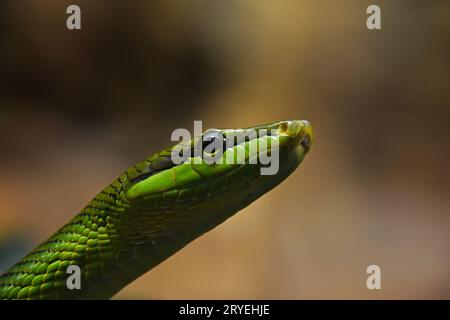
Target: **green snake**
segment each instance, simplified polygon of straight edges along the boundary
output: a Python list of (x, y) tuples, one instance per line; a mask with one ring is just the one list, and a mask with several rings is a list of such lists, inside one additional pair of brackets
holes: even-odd
[[(207, 144), (210, 130), (199, 137), (194, 137), (186, 144), (179, 143), (158, 153), (131, 167), (104, 189), (70, 221), (44, 242), (34, 249), (21, 260), (0, 276), (0, 299), (105, 299), (110, 298), (128, 284), (166, 259), (200, 236), (223, 222), (283, 181), (297, 168), (312, 145), (312, 129), (307, 121), (292, 120), (245, 128), (267, 133), (235, 140), (236, 133), (245, 129), (215, 129), (214, 139), (222, 139), (227, 142), (221, 158), (233, 151), (235, 155), (244, 154), (244, 161), (210, 163), (191, 161), (205, 155), (193, 152), (179, 164), (173, 162), (171, 156), (175, 146), (195, 150), (199, 143)], [(261, 175), (261, 170), (265, 165), (248, 161), (261, 155), (263, 151), (269, 154), (278, 151), (279, 167), (275, 175)], [(79, 267), (81, 288), (69, 288), (67, 284), (69, 276), (68, 267), (75, 265)], [(244, 149), (244, 153), (236, 152)]]

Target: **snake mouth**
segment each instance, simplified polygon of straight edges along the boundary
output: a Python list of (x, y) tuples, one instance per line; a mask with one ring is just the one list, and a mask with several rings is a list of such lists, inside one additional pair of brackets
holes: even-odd
[(310, 149), (313, 143), (313, 138), (312, 127), (309, 123), (309, 122), (304, 120), (299, 122), (301, 122), (302, 129), (299, 132), (300, 139), (299, 141), (299, 145), (300, 145), (304, 148), (306, 153), (309, 152)]
[(289, 136), (292, 140), (292, 144), (296, 146), (300, 146), (304, 148), (305, 153), (309, 152), (313, 142), (313, 136), (312, 127), (307, 120), (293, 120), (291, 121), (286, 121), (280, 122), (278, 130), (280, 135), (285, 135)]

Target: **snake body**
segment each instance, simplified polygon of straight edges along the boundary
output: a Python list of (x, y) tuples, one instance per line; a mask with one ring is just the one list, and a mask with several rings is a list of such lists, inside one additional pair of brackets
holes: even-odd
[[(0, 276), (0, 299), (103, 299), (110, 298), (125, 286), (160, 263), (195, 239), (221, 223), (279, 184), (301, 163), (312, 142), (312, 130), (308, 122), (294, 120), (274, 123), (250, 128), (258, 132), (264, 129), (274, 133), (234, 142), (223, 154), (244, 150), (246, 161), (260, 154), (261, 148), (253, 150), (252, 146), (266, 143), (266, 151), (279, 153), (279, 171), (273, 175), (261, 175), (262, 164), (236, 163), (211, 164), (201, 163), (196, 164), (191, 161), (176, 164), (170, 159), (174, 146), (164, 150), (131, 167), (123, 173), (86, 205), (74, 218), (8, 270)], [(69, 289), (67, 283), (69, 266), (79, 266), (81, 289)], [(220, 134), (226, 139), (242, 129), (221, 129)], [(192, 148), (202, 141), (202, 137), (195, 137), (187, 144)], [(199, 156), (191, 154), (189, 160)]]

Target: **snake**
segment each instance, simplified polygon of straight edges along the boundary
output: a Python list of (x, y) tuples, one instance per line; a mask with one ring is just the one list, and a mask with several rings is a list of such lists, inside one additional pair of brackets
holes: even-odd
[[(210, 129), (195, 137), (175, 144), (130, 167), (99, 193), (75, 216), (45, 241), (33, 249), (21, 260), (0, 276), (0, 299), (109, 299), (130, 283), (159, 264), (194, 240), (222, 223), (285, 180), (299, 165), (309, 151), (313, 141), (312, 126), (305, 120), (287, 120), (252, 127), (233, 129)], [(272, 174), (263, 174), (263, 169), (268, 167), (267, 163), (253, 161), (264, 154), (269, 155), (278, 155), (278, 170)], [(209, 146), (208, 155), (224, 160), (231, 159), (235, 161), (204, 161)], [(76, 272), (79, 283), (78, 287), (68, 286)], [(181, 161), (173, 161), (176, 153), (183, 154)], [(250, 130), (258, 134), (241, 134)], [(77, 270), (71, 271), (71, 266), (77, 266)], [(217, 148), (222, 142), (223, 148)]]

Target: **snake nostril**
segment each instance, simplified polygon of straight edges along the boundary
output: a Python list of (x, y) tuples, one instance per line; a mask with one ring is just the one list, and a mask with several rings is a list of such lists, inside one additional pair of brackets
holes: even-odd
[(310, 138), (306, 136), (302, 138), (299, 143), (304, 147), (306, 151), (309, 151), (311, 144)]
[(288, 130), (289, 126), (287, 122), (282, 122), (279, 126), (279, 132), (282, 133), (286, 132)]

